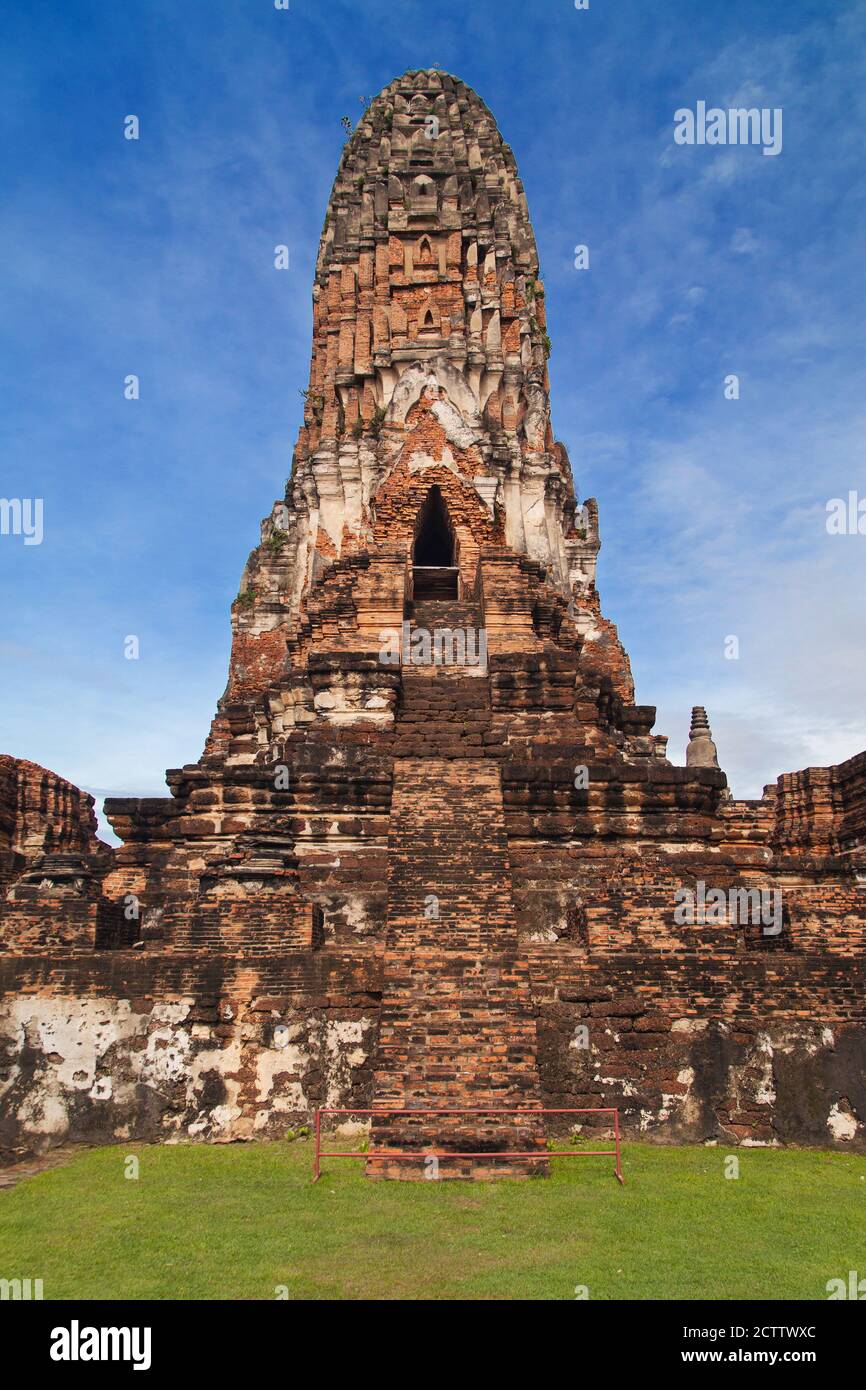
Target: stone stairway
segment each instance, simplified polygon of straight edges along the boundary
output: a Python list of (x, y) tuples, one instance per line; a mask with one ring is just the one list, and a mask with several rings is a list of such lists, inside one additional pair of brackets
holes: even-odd
[(424, 626), (432, 631), (439, 626), (453, 629), (462, 628), (473, 628), (477, 630), (480, 626), (480, 605), (474, 601), (466, 601), (435, 599), (418, 599), (412, 606), (408, 616), (413, 626)]
[(503, 739), (492, 730), (488, 679), (462, 675), (450, 668), (422, 668), (418, 670), (404, 668), (397, 716), (392, 738), (392, 746), (395, 758), (438, 759), (462, 758), (481, 759), (502, 745)]
[[(374, 1108), (532, 1107), (540, 1105), (536, 1060), (536, 1033), (526, 961), (520, 956), (511, 892), (499, 765), (495, 760), (463, 756), (396, 757), (389, 838), (388, 911), (379, 1048), (374, 1080)], [(431, 1172), (422, 1155), (430, 1150), (495, 1154), (505, 1151), (539, 1152), (539, 1159), (513, 1160), (447, 1158), (439, 1161), (437, 1176), (492, 1178), (545, 1172), (544, 1125), (531, 1117), (418, 1115), (374, 1119), (370, 1150), (397, 1148), (419, 1152), (418, 1161), (370, 1160), (366, 1168), (370, 1176), (416, 1178)]]

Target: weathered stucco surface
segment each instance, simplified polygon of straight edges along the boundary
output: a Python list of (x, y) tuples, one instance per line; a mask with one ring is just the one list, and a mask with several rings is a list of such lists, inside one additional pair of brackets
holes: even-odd
[(148, 1012), (135, 1011), (129, 1000), (50, 995), (7, 1000), (0, 1008), (0, 1114), (0, 1149), (37, 1151), (72, 1139), (107, 1142), (136, 1138), (166, 1140), (201, 1139), (214, 1141), (284, 1136), (289, 1128), (307, 1120), (313, 1103), (340, 1105), (355, 1097), (355, 1078), (368, 1065), (376, 1031), (375, 1018), (331, 1019), (315, 1016), (285, 1023), (274, 1014), (227, 1029), (224, 1023), (198, 1022), (194, 997), (159, 1001)]

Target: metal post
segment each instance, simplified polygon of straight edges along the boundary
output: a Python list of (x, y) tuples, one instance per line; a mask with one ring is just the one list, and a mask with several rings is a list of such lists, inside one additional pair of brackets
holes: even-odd
[(618, 1109), (614, 1108), (615, 1155), (615, 1175), (620, 1184), (624, 1186), (624, 1179), (622, 1174), (621, 1161), (619, 1124)]
[(314, 1183), (319, 1179), (320, 1173), (320, 1147), (321, 1125), (321, 1117), (319, 1108), (317, 1108), (315, 1114), (315, 1147), (313, 1163), (313, 1173), (312, 1182)]

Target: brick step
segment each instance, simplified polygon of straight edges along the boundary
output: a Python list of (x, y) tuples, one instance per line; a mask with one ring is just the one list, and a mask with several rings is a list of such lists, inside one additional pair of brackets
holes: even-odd
[[(420, 759), (422, 766), (432, 758), (452, 760), (483, 757), (485, 748), (498, 751), (503, 745), (502, 735), (492, 732), (489, 687), (486, 677), (460, 677), (452, 671), (447, 680), (404, 668), (391, 751), (399, 759)], [(425, 794), (426, 780), (422, 775), (419, 779), (419, 792)]]
[(398, 718), (414, 710), (424, 714), (437, 711), (447, 711), (452, 716), (460, 712), (463, 717), (470, 717), (490, 719), (491, 713), (488, 684), (485, 678), (478, 676), (460, 676), (452, 674), (447, 680), (412, 670), (403, 667), (402, 687), (398, 704)]
[(446, 600), (423, 599), (416, 602), (409, 615), (409, 620), (412, 627), (424, 627), (431, 631), (437, 627), (464, 628), (472, 628), (477, 632), (480, 628), (480, 607), (477, 603)]
[[(388, 858), (389, 893), (379, 1045), (374, 1067), (374, 1107), (509, 1108), (540, 1105), (535, 1030), (527, 962), (520, 953), (512, 899), (499, 766), (481, 758), (464, 760), (398, 758), (395, 762)], [(538, 1158), (515, 1161), (443, 1159), (441, 1177), (524, 1176), (545, 1169), (544, 1125), (539, 1119), (520, 1120), (504, 1114), (484, 1117), (373, 1117), (371, 1151), (396, 1148), (418, 1151), (418, 1161), (371, 1160), (366, 1167), (371, 1177), (425, 1177), (423, 1154), (432, 1150), (494, 1154), (509, 1151), (538, 1153)], [(431, 893), (438, 899), (438, 915), (432, 919), (426, 911)]]

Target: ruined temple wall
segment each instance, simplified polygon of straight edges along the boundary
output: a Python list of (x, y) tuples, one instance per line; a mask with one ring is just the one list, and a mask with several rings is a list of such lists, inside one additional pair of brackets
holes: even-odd
[[(2, 1079), (0, 1083), (0, 1149), (8, 1155), (71, 1140), (89, 1142), (213, 1140), (273, 1138), (310, 1121), (315, 1105), (371, 1105), (382, 980), (380, 954), (300, 951), (255, 962), (192, 954), (145, 960), (124, 952), (0, 960)], [(866, 1148), (866, 1029), (862, 1023), (863, 964), (832, 956), (742, 953), (736, 959), (699, 951), (673, 956), (658, 952), (595, 958), (583, 946), (561, 941), (526, 949), (537, 1033), (541, 1099), (548, 1106), (619, 1106), (624, 1134), (659, 1142), (794, 1143)]]
[(842, 763), (828, 767), (812, 767), (781, 776), (772, 791), (775, 814), (774, 840), (780, 846), (826, 853), (840, 852), (852, 855), (860, 863), (866, 856), (866, 753), (862, 753)]
[(863, 852), (866, 847), (866, 751), (838, 765), (837, 778), (842, 804), (838, 831), (840, 847), (843, 852), (857, 853), (858, 860), (862, 859)]
[(133, 1139), (170, 1142), (284, 1137), (288, 1129), (308, 1122), (316, 1105), (369, 1105), (372, 1064), (378, 1026), (379, 971), (373, 956), (320, 953), (284, 953), (265, 967), (217, 954), (205, 961), (199, 953), (158, 958), (113, 952), (66, 957), (35, 955), (25, 962), (0, 956), (0, 1155), (9, 1156), (70, 1141), (109, 1143)]
[[(629, 782), (596, 780), (597, 805), (548, 767), (503, 763), (508, 853), (518, 936), (529, 971), (543, 1101), (556, 1106), (620, 1106), (624, 1132), (663, 1142), (863, 1144), (866, 1104), (860, 1086), (866, 1054), (863, 1024), (864, 894), (842, 870), (804, 871), (793, 881), (789, 859), (756, 875), (749, 837), (742, 839), (740, 869), (719, 846), (734, 841), (731, 825), (711, 813), (720, 774), (663, 768), (655, 785), (647, 766)], [(59, 924), (73, 936), (50, 947), (39, 934), (0, 954), (4, 1064), (0, 1098), (0, 1144), (9, 1152), (72, 1140), (273, 1138), (308, 1121), (315, 1104), (370, 1105), (382, 988), (385, 865), (375, 841), (362, 846), (365, 816), (346, 816), (347, 782), (331, 786), (340, 815), (326, 812), (320, 767), (315, 795), (294, 805), (294, 830), (308, 827), (310, 807), (318, 804), (321, 835), (313, 835), (296, 871), (270, 880), (217, 876), (167, 905), (162, 937), (136, 950), (92, 950), (93, 917), (88, 905), (56, 898), (29, 904), (37, 928)], [(788, 912), (779, 942), (736, 923), (679, 926), (672, 920), (676, 887), (702, 876), (708, 882), (782, 882)], [(442, 686), (429, 678), (415, 688), (401, 750), (501, 760), (502, 747), (463, 727), (476, 719), (478, 699), (455, 711), (456, 726), (444, 717)], [(366, 827), (387, 825), (384, 802)], [(639, 824), (654, 828), (657, 839), (634, 837)], [(740, 812), (733, 819), (756, 833), (754, 819)], [(311, 903), (324, 908), (315, 932)]]
[(93, 798), (66, 780), (32, 762), (0, 753), (0, 852), (15, 852), (23, 855), (27, 864), (43, 852), (94, 853), (99, 847)]
[[(662, 1142), (836, 1145), (866, 1149), (866, 1034), (862, 1006), (866, 976), (861, 956), (856, 963), (830, 955), (808, 957), (787, 952), (722, 958), (709, 952), (675, 956), (660, 952), (600, 959), (566, 943), (530, 949), (530, 968), (538, 1012), (539, 1066), (546, 1106), (618, 1107), (624, 1134)], [(609, 1116), (583, 1122), (609, 1124)]]
[[(398, 720), (386, 731), (364, 722), (336, 729), (322, 710), (315, 729), (291, 735), (282, 751), (293, 771), (290, 791), (276, 792), (268, 766), (172, 773), (175, 799), (114, 803), (115, 818), (129, 836), (103, 886), (111, 903), (140, 890), (147, 922), (149, 882), (164, 898), (134, 949), (118, 935), (99, 938), (99, 899), (91, 884), (32, 889), (5, 905), (8, 932), (0, 959), (5, 1061), (0, 1087), (0, 1144), (9, 1152), (72, 1140), (272, 1138), (308, 1120), (316, 1104), (371, 1104), (383, 981), (386, 851), (393, 758), (460, 760), (484, 759), (499, 770), (521, 972), (530, 985), (542, 1098), (550, 1105), (620, 1106), (624, 1132), (663, 1142), (818, 1143), (860, 1147), (864, 1142), (864, 894), (843, 857), (772, 849), (775, 803), (721, 801), (725, 777), (714, 769), (675, 769), (651, 755), (623, 763), (612, 726), (601, 761), (588, 756), (589, 787), (576, 788), (572, 774), (586, 747), (574, 739), (578, 672), (573, 655), (548, 651), (494, 660), (488, 679), (402, 671)], [(778, 940), (736, 921), (687, 925), (674, 921), (676, 891), (701, 879), (709, 886), (779, 888), (786, 906), (784, 929)]]
[(0, 852), (10, 853), (15, 840), (18, 820), (18, 778), (17, 774), (18, 760), (0, 754)]
[[(858, 1082), (864, 1063), (863, 893), (840, 868), (791, 870), (791, 856), (756, 873), (753, 852), (769, 818), (760, 804), (717, 815), (720, 773), (633, 765), (618, 779), (610, 766), (592, 764), (590, 790), (574, 788), (568, 763), (502, 761), (503, 743), (486, 743), (476, 682), (465, 679), (465, 706), (433, 678), (405, 673), (408, 695), (393, 752), (460, 759), (483, 756), (502, 766), (509, 860), (519, 941), (529, 968), (543, 1100), (550, 1105), (620, 1106), (624, 1132), (653, 1140), (862, 1145), (866, 1107)], [(264, 797), (296, 845), (309, 835), (295, 871), (268, 880), (211, 874), (207, 888), (196, 877), (165, 909), (161, 938), (134, 950), (92, 951), (93, 917), (89, 907), (61, 897), (29, 903), (36, 927), (60, 923), (73, 937), (47, 949), (39, 934), (0, 956), (6, 1062), (0, 1104), (2, 1143), (8, 1153), (72, 1139), (107, 1143), (132, 1138), (181, 1140), (274, 1137), (307, 1121), (317, 1103), (371, 1104), (382, 982), (385, 865), (381, 847), (390, 793), (381, 758), (351, 744), (331, 746), (325, 760), (304, 740), (306, 768), (292, 798)], [(679, 926), (672, 920), (676, 887), (701, 877), (708, 883), (782, 883), (787, 909), (784, 937), (777, 942), (738, 924)], [(214, 800), (186, 793), (187, 831), (212, 832), (228, 809), (234, 830), (249, 828), (262, 773), (250, 769)], [(157, 803), (144, 803), (145, 824), (154, 824)], [(183, 852), (192, 862), (200, 852), (193, 837)], [(310, 913), (313, 902), (323, 909), (317, 933)]]
[[(866, 956), (866, 893), (843, 853), (831, 856), (773, 848), (774, 803), (711, 803), (719, 790), (709, 769), (703, 782), (683, 780), (683, 769), (662, 769), (656, 786), (651, 764), (622, 771), (591, 768), (589, 788), (573, 790), (563, 764), (538, 767), (504, 764), (511, 876), (523, 946), (529, 958), (539, 1040), (538, 1064), (546, 1106), (619, 1107), (624, 1133), (657, 1141), (763, 1144), (793, 1143), (866, 1147)], [(726, 893), (727, 905), (720, 918), (689, 921), (676, 913), (683, 888), (698, 894), (700, 885)], [(742, 915), (730, 892), (746, 888), (764, 890), (772, 916)]]

